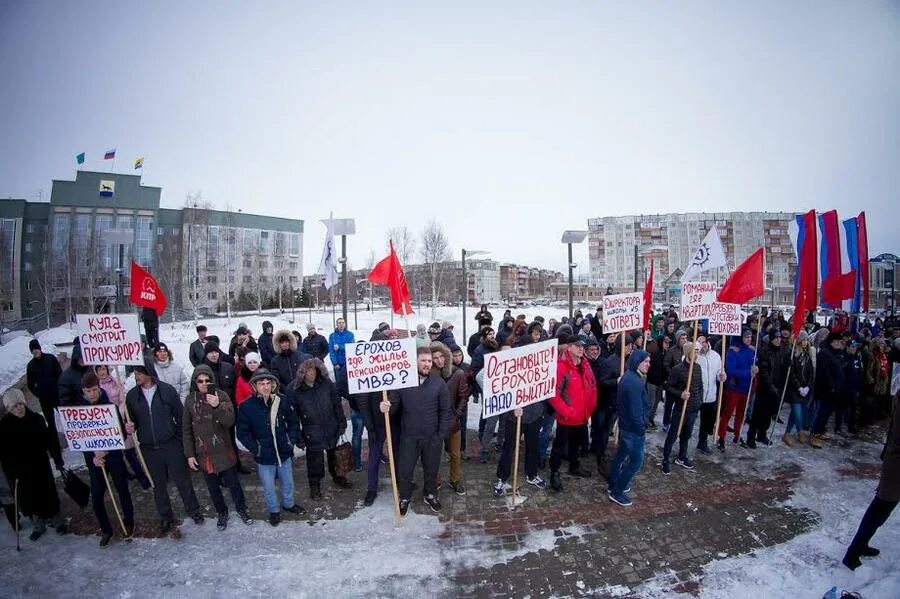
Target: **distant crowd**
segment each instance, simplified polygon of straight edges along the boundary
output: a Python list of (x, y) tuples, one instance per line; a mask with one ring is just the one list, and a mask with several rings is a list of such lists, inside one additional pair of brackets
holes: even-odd
[[(51, 525), (59, 535), (67, 532), (51, 465), (67, 474), (53, 410), (58, 406), (117, 405), (126, 441), (125, 450), (83, 453), (102, 547), (111, 543), (115, 529), (103, 502), (108, 489), (116, 488), (123, 538), (134, 534), (134, 511), (129, 480), (152, 492), (162, 534), (181, 535), (168, 491), (169, 482), (176, 486), (186, 515), (199, 525), (205, 521), (190, 472), (201, 472), (222, 531), (229, 523), (228, 493), (235, 513), (244, 524), (253, 525), (240, 477), (256, 472), (262, 487), (269, 525), (278, 526), (283, 513), (306, 513), (295, 497), (293, 461), (304, 450), (310, 501), (321, 501), (326, 468), (333, 485), (345, 491), (354, 488), (348, 472), (367, 470), (364, 505), (371, 506), (378, 495), (380, 467), (386, 465), (389, 422), (401, 516), (410, 509), (416, 465), (424, 470), (423, 501), (433, 511), (441, 510), (441, 491), (466, 495), (462, 463), (469, 459), (467, 429), (469, 405), (480, 401), (486, 355), (553, 339), (558, 347), (557, 388), (554, 397), (478, 422), (476, 457), (484, 464), (496, 460), (495, 497), (509, 493), (517, 429), (522, 434), (525, 484), (558, 493), (564, 491), (564, 476), (601, 479), (610, 501), (628, 508), (631, 482), (643, 465), (646, 434), (665, 434), (661, 475), (670, 475), (673, 466), (696, 469), (695, 455), (772, 445), (775, 430), (786, 447), (804, 444), (823, 449), (834, 436), (855, 436), (861, 428), (892, 415), (898, 397), (891, 397), (891, 376), (900, 361), (900, 321), (856, 319), (837, 312), (824, 327), (810, 315), (795, 338), (791, 324), (778, 309), (751, 313), (739, 337), (725, 339), (705, 334), (705, 323), (681, 322), (673, 308), (654, 315), (647, 330), (604, 335), (601, 312), (557, 320), (506, 313), (497, 320), (484, 305), (475, 316), (477, 328), (469, 338), (457, 341), (451, 321), (418, 325), (415, 331), (397, 330), (382, 322), (369, 339), (416, 338), (418, 386), (388, 393), (349, 394), (344, 347), (357, 340), (340, 317), (327, 337), (308, 323), (305, 338), (299, 330), (277, 330), (265, 321), (257, 338), (241, 324), (226, 345), (200, 324), (186, 356), (175, 357), (150, 328), (145, 364), (133, 367), (134, 387), (127, 391), (117, 367), (83, 364), (77, 338), (66, 370), (33, 339), (26, 375), (28, 391), (38, 399), (42, 414), (28, 409), (22, 390), (11, 389), (2, 397), (6, 413), (0, 421), (0, 499), (10, 523), (18, 531), (22, 514), (32, 519), (30, 538), (36, 541)], [(850, 568), (874, 550), (867, 543), (900, 498), (900, 423), (892, 418), (881, 484), (844, 561)], [(363, 429), (368, 434), (368, 456), (363, 461)], [(442, 454), (448, 455), (447, 474), (441, 475)], [(587, 457), (596, 462), (596, 471), (583, 464)]]

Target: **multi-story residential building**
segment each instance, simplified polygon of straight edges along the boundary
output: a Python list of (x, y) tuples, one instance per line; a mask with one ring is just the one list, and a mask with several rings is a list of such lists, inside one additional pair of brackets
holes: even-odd
[(551, 284), (563, 280), (564, 276), (561, 272), (514, 264), (500, 264), (500, 297), (506, 301), (515, 301), (521, 299), (527, 299), (547, 297), (551, 295), (550, 288)]
[(77, 171), (75, 180), (54, 180), (49, 203), (8, 200), (0, 202), (0, 242), (6, 243), (8, 229), (14, 237), (11, 264), (20, 264), (11, 280), (14, 286), (7, 304), (10, 320), (42, 314), (70, 317), (81, 310), (102, 311), (127, 309), (131, 259), (151, 271), (158, 280), (172, 310), (213, 311), (244, 295), (245, 303), (254, 304), (264, 298), (270, 302), (288, 286), (300, 287), (302, 276), (302, 245), (303, 221), (214, 210), (200, 206), (177, 209), (160, 208), (161, 188), (142, 185), (138, 175)]
[[(634, 289), (636, 280), (639, 287), (645, 278), (652, 257), (654, 261), (657, 280), (667, 279), (676, 269), (682, 269), (688, 264), (702, 239), (713, 225), (717, 225), (728, 260), (728, 271), (718, 273), (723, 280), (732, 269), (760, 247), (766, 247), (767, 286), (776, 304), (790, 303), (793, 298), (793, 285), (797, 262), (791, 247), (788, 228), (796, 213), (732, 212), (728, 213), (692, 213), (593, 218), (588, 220), (589, 238), (589, 257), (591, 280), (597, 287), (612, 287), (616, 292)], [(704, 273), (704, 277), (717, 277), (717, 272)]]

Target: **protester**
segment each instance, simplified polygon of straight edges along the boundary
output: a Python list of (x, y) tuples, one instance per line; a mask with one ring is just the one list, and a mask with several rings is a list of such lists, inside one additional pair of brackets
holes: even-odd
[[(104, 502), (108, 482), (116, 489), (122, 511), (123, 534), (125, 539), (132, 537), (134, 530), (134, 509), (128, 483), (123, 450), (113, 450), (111, 451), (89, 451), (83, 452), (84, 461), (89, 473), (91, 490), (90, 494), (92, 507), (101, 530), (100, 547), (107, 547), (113, 536), (113, 529)], [(88, 371), (82, 378), (83, 405), (113, 405), (101, 386), (97, 374)]]
[[(111, 404), (116, 406), (121, 419), (125, 417), (125, 395), (124, 386), (115, 369), (104, 365), (95, 365), (94, 372), (98, 378), (100, 387), (105, 393)], [(150, 489), (151, 485), (137, 455), (133, 437), (125, 434), (125, 448), (123, 452), (126, 464), (131, 470), (131, 476), (135, 477), (144, 491)]]
[(437, 495), (437, 478), (442, 447), (450, 427), (451, 413), (449, 394), (446, 384), (438, 377), (431, 377), (432, 357), (430, 348), (418, 348), (417, 353), (418, 386), (390, 391), (387, 399), (380, 403), (381, 413), (399, 413), (401, 430), (399, 444), (399, 507), (401, 516), (406, 516), (411, 498), (413, 473), (417, 462), (421, 460), (424, 473), (424, 502), (436, 513), (442, 507)]
[(797, 440), (803, 445), (806, 441), (806, 437), (803, 427), (806, 420), (806, 412), (814, 380), (814, 361), (809, 336), (806, 331), (800, 331), (794, 353), (790, 369), (791, 371), (786, 394), (786, 401), (790, 407), (790, 412), (785, 432), (782, 437), (782, 441), (789, 447), (793, 447), (793, 440), (790, 435), (793, 430), (797, 430)]
[(207, 326), (200, 324), (196, 328), (198, 339), (192, 342), (189, 348), (189, 359), (193, 367), (195, 367), (204, 361), (206, 355), (205, 350), (207, 342)]
[(182, 445), (183, 407), (175, 389), (167, 383), (154, 380), (149, 365), (134, 366), (135, 387), (126, 394), (126, 410), (131, 420), (124, 425), (128, 435), (137, 434), (137, 441), (154, 485), (154, 500), (160, 519), (160, 534), (177, 533), (174, 515), (168, 491), (168, 485), (170, 481), (176, 485), (185, 510), (197, 525), (203, 524), (204, 520), (199, 503), (193, 488)]
[(178, 393), (179, 397), (183, 403), (190, 389), (190, 382), (188, 377), (183, 368), (174, 361), (165, 343), (157, 343), (152, 352), (154, 369), (158, 379), (172, 385)]
[(430, 347), (432, 354), (432, 370), (433, 376), (439, 376), (447, 386), (450, 405), (450, 420), (446, 442), (449, 459), (449, 486), (458, 495), (466, 495), (466, 489), (462, 481), (461, 458), (461, 419), (465, 411), (465, 407), (468, 401), (469, 390), (465, 372), (453, 364), (450, 349), (441, 342), (433, 342)]
[(712, 350), (706, 336), (700, 335), (697, 340), (699, 347), (699, 352), (696, 357), (696, 362), (700, 367), (700, 372), (694, 372), (702, 375), (703, 391), (702, 404), (700, 408), (700, 426), (697, 449), (701, 453), (708, 455), (712, 453), (707, 440), (714, 431), (718, 399), (718, 388), (727, 378), (725, 373), (722, 369), (722, 361), (720, 355)]
[[(693, 470), (695, 465), (688, 455), (688, 448), (696, 418), (702, 404), (703, 390), (702, 376), (695, 362), (691, 361), (691, 354), (696, 350), (693, 342), (685, 342), (681, 347), (683, 354), (681, 360), (671, 371), (666, 381), (666, 394), (674, 399), (674, 404), (671, 425), (668, 429), (663, 451), (662, 471), (664, 475), (669, 475), (671, 471), (670, 461), (671, 453), (677, 437), (679, 441), (679, 451), (674, 463), (686, 469)], [(681, 430), (679, 435), (679, 423), (681, 423)], [(687, 386), (689, 377), (691, 386)]]
[[(267, 370), (259, 367), (249, 382), (255, 393), (243, 403), (238, 411), (237, 436), (243, 446), (247, 448), (254, 457), (263, 492), (271, 526), (278, 526), (281, 521), (281, 509), (298, 515), (305, 514), (306, 510), (294, 501), (293, 456), (293, 447), (301, 442), (300, 427), (295, 411), (286, 397), (278, 393), (278, 378)], [(276, 477), (281, 480), (281, 501), (276, 492), (275, 483)]]
[(297, 352), (298, 345), (296, 339), (290, 331), (286, 329), (280, 329), (275, 333), (273, 338), (275, 346), (276, 354), (270, 362), (270, 372), (277, 377), (279, 384), (279, 388), (286, 390), (291, 383), (293, 381), (300, 363), (310, 356)]
[(63, 460), (56, 426), (55, 409), (60, 406), (59, 391), (59, 380), (62, 373), (60, 365), (56, 357), (51, 354), (44, 353), (37, 339), (33, 339), (28, 343), (32, 358), (26, 366), (26, 381), (28, 389), (38, 399), (50, 433), (50, 452), (58, 471), (63, 468)]
[(620, 379), (624, 373), (620, 370), (623, 362), (620, 352), (624, 352), (626, 361), (634, 348), (630, 335), (625, 332), (621, 332), (625, 340), (624, 348), (617, 342), (620, 351), (609, 355), (599, 365), (599, 378), (596, 379), (598, 392), (598, 402), (591, 419), (591, 450), (597, 455), (598, 470), (602, 476), (607, 474), (606, 455), (609, 439), (616, 421), (616, 396)]
[(352, 488), (352, 484), (343, 476), (337, 475), (335, 468), (335, 448), (340, 437), (346, 432), (347, 425), (341, 400), (337, 393), (336, 387), (329, 377), (323, 363), (316, 358), (308, 358), (298, 366), (297, 376), (287, 390), (287, 394), (296, 413), (301, 427), (301, 437), (306, 449), (307, 468), (311, 500), (318, 500), (322, 498), (321, 481), (324, 476), (326, 458), (329, 473), (335, 485), (345, 489)]
[(189, 468), (202, 471), (214, 507), (217, 513), (217, 529), (226, 530), (229, 514), (221, 489), (223, 485), (228, 487), (236, 511), (243, 522), (249, 525), (253, 523), (248, 511), (243, 491), (238, 476), (238, 457), (231, 438), (236, 416), (234, 406), (227, 394), (219, 388), (213, 391), (214, 377), (210, 368), (204, 364), (195, 368), (191, 378), (191, 391), (185, 400), (182, 426), (183, 447)]
[[(659, 404), (664, 402), (665, 377), (663, 363), (664, 356), (670, 345), (667, 337), (661, 335), (647, 343), (646, 351), (650, 354), (650, 367), (646, 379), (650, 404), (648, 408), (648, 429), (657, 430), (655, 419)], [(671, 419), (671, 411), (668, 418)]]
[(845, 382), (844, 391), (840, 396), (836, 406), (834, 430), (836, 434), (844, 436), (843, 425), (847, 424), (847, 432), (852, 435), (857, 434), (857, 413), (858, 401), (865, 377), (865, 369), (862, 356), (859, 352), (859, 343), (854, 340), (847, 345), (843, 357), (844, 378)]
[(254, 393), (250, 386), (249, 382), (254, 372), (263, 365), (261, 355), (255, 352), (251, 352), (245, 355), (241, 369), (236, 378), (235, 393), (235, 412), (245, 400)]
[(244, 323), (240, 323), (229, 345), (228, 355), (234, 358), (236, 348), (240, 346), (245, 347), (248, 351), (259, 352), (259, 347), (256, 341), (252, 336), (248, 328)]
[(841, 355), (843, 348), (843, 341), (840, 334), (832, 332), (828, 335), (827, 340), (818, 351), (814, 386), (816, 398), (819, 404), (811, 432), (810, 445), (816, 448), (822, 448), (829, 438), (826, 433), (827, 423), (839, 400), (841, 394), (845, 389), (844, 373)]
[(276, 353), (273, 340), (273, 325), (271, 321), (266, 320), (262, 324), (263, 333), (259, 336), (257, 343), (259, 349), (258, 353), (260, 356), (264, 367), (269, 368)]
[(61, 536), (69, 531), (60, 511), (60, 502), (48, 457), (52, 458), (49, 430), (43, 417), (27, 408), (23, 393), (18, 388), (10, 388), (3, 394), (3, 403), (7, 413), (0, 421), (0, 464), (8, 481), (18, 498), (20, 512), (34, 521), (30, 540), (35, 541), (43, 535), (49, 522)]
[(329, 352), (328, 341), (324, 336), (318, 333), (315, 324), (309, 322), (306, 327), (308, 333), (306, 338), (301, 342), (301, 352), (318, 359), (324, 361)]
[(350, 394), (346, 369), (346, 361), (345, 346), (349, 343), (355, 343), (354, 333), (346, 328), (346, 324), (343, 318), (338, 318), (335, 323), (335, 329), (329, 338), (329, 355), (334, 371), (334, 380), (340, 397), (347, 399), (350, 410), (350, 417), (352, 429), (351, 440), (354, 466), (354, 470), (358, 472), (362, 470), (362, 434), (364, 427), (363, 417), (359, 409), (356, 395)]
[(83, 364), (80, 342), (77, 336), (73, 345), (69, 366), (61, 374), (58, 381), (58, 390), (59, 402), (61, 406), (78, 405), (83, 401), (81, 386), (81, 380), (84, 374), (90, 369)]
[(630, 506), (632, 502), (628, 494), (632, 478), (639, 472), (643, 462), (647, 417), (648, 391), (645, 383), (650, 364), (650, 354), (639, 349), (632, 352), (628, 359), (628, 367), (620, 382), (616, 399), (616, 410), (619, 416), (619, 445), (608, 475), (608, 496), (611, 501), (623, 506)]
[(477, 323), (479, 328), (486, 326), (491, 326), (493, 321), (493, 317), (488, 308), (487, 304), (482, 304), (480, 310), (475, 314), (474, 318)]
[(566, 353), (558, 358), (557, 385), (556, 394), (549, 401), (555, 412), (557, 427), (550, 458), (551, 477), (550, 482), (551, 489), (557, 492), (563, 490), (560, 473), (560, 468), (564, 451), (567, 455), (569, 463), (569, 474), (576, 477), (589, 478), (592, 473), (580, 466), (579, 457), (582, 435), (582, 430), (596, 407), (596, 382), (590, 366), (584, 359), (584, 342), (569, 334), (560, 340), (566, 347)]
[(539, 489), (545, 489), (547, 485), (546, 481), (538, 475), (539, 445), (539, 436), (541, 423), (545, 410), (545, 401), (528, 404), (523, 408), (518, 408), (500, 415), (506, 422), (504, 427), (505, 435), (496, 471), (497, 481), (494, 487), (494, 497), (504, 496), (511, 471), (516, 443), (516, 419), (521, 417), (521, 433), (524, 437), (525, 453), (524, 471), (526, 478), (526, 483), (534, 486)]
[(205, 347), (206, 356), (202, 363), (210, 367), (214, 375), (217, 387), (230, 395), (234, 395), (234, 388), (236, 383), (233, 365), (225, 361), (225, 356), (220, 350), (217, 342), (210, 340)]
[[(683, 347), (684, 343), (688, 341), (687, 333), (683, 330), (672, 333), (670, 347), (666, 352), (663, 359), (663, 364), (664, 376), (667, 381), (673, 368), (682, 361), (684, 353)], [(671, 422), (673, 405), (677, 399), (666, 394), (665, 399), (662, 431), (667, 433)], [(674, 326), (674, 322), (669, 324)], [(665, 419), (668, 415), (669, 420)]]
[(726, 353), (725, 370), (727, 374), (724, 403), (720, 416), (719, 430), (717, 432), (717, 442), (718, 448), (721, 452), (725, 452), (725, 439), (728, 423), (734, 415), (733, 434), (733, 443), (738, 443), (742, 428), (753, 377), (759, 368), (755, 365), (755, 350), (753, 344), (753, 333), (751, 329), (745, 328), (740, 339), (733, 339), (732, 344)]

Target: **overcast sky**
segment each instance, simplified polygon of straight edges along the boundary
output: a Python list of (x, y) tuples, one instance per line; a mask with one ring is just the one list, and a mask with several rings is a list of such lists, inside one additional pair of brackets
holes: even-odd
[[(328, 214), (356, 219), (358, 234), (349, 242), (351, 265), (362, 266), (371, 249), (383, 254), (385, 228), (404, 223), (417, 233), (432, 216), (444, 222), (455, 256), (462, 247), (492, 251), (492, 258), (564, 270), (566, 261), (559, 234), (566, 228), (585, 228), (588, 217), (677, 211), (838, 209), (842, 218), (868, 211), (871, 254), (900, 251), (897, 210), (900, 185), (900, 5), (896, 2), (662, 2), (658, 3), (548, 2), (172, 2), (54, 2), (3, 0), (0, 4), (0, 197), (48, 198), (52, 179), (74, 179), (75, 154), (86, 151), (88, 169), (107, 170), (102, 151), (115, 146), (117, 172), (130, 172), (133, 157), (145, 156), (144, 184), (163, 187), (162, 206), (178, 208), (192, 191), (219, 207), (306, 220), (305, 273), (316, 271)], [(576, 256), (587, 273), (585, 245)]]

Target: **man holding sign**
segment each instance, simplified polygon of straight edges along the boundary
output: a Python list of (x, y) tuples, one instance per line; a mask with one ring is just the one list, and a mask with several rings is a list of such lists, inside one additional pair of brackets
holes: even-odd
[(416, 350), (418, 386), (389, 391), (389, 400), (383, 400), (380, 404), (381, 413), (399, 413), (401, 417), (401, 434), (399, 442), (399, 508), (401, 516), (406, 516), (410, 503), (414, 470), (417, 462), (421, 459), (424, 475), (424, 500), (435, 513), (441, 509), (441, 504), (437, 496), (437, 478), (443, 444), (449, 430), (451, 418), (449, 395), (447, 386), (441, 378), (431, 376), (432, 356), (431, 347), (421, 347)]

